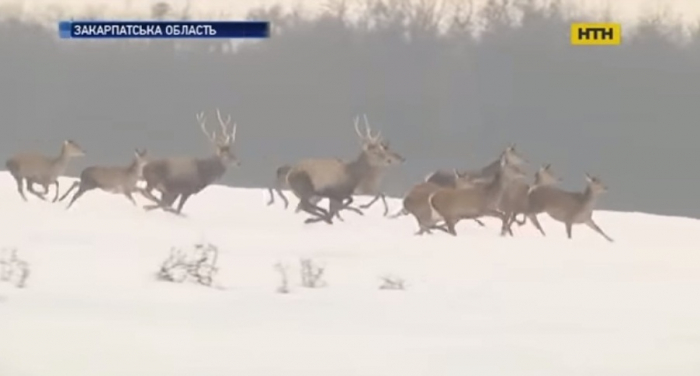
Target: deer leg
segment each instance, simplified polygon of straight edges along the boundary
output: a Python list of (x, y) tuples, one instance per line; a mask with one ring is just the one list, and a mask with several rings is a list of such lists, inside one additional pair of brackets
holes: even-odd
[(36, 190), (34, 187), (34, 181), (28, 180), (27, 189), (28, 191), (42, 200), (46, 201), (46, 199), (43, 194), (40, 193), (36, 191)]
[(485, 227), (485, 225), (480, 219), (476, 218), (472, 218), (474, 222), (475, 221), (480, 227)]
[(344, 220), (340, 214), (340, 209), (343, 205), (342, 206), (342, 201), (339, 201), (332, 199), (329, 198), (329, 213), (333, 213), (334, 217), (341, 221), (345, 221)]
[[(446, 233), (450, 233), (450, 232), (448, 228), (445, 224), (441, 224), (443, 225), (435, 225), (431, 226), (431, 229), (436, 229), (442, 231)], [(456, 236), (456, 231), (455, 234)]]
[(421, 226), (418, 231), (417, 231), (413, 234), (416, 235), (420, 236), (426, 233), (428, 234), (432, 234), (431, 230), (428, 228)]
[(21, 196), (24, 201), (26, 202), (27, 200), (26, 196), (24, 192), (24, 180), (23, 178), (18, 176), (14, 176), (15, 179), (17, 184), (17, 190)]
[(537, 214), (527, 214), (526, 216), (530, 221), (540, 232), (543, 236), (547, 236), (546, 235), (541, 226), (537, 217)]
[(178, 214), (181, 214), (183, 208), (186, 201), (193, 195), (190, 193), (184, 193), (180, 195), (180, 198), (178, 206), (176, 210), (177, 215)]
[(63, 201), (74, 189), (79, 187), (80, 185), (80, 181), (75, 181), (67, 191), (60, 197), (58, 201)]
[(122, 193), (132, 202), (134, 206), (137, 206), (137, 204), (132, 195), (131, 191), (129, 191), (127, 190)]
[[(338, 209), (338, 211), (343, 210), (349, 210), (354, 212), (360, 215), (365, 215), (362, 211), (357, 208), (349, 206), (354, 202), (353, 196), (349, 196), (345, 199), (348, 200), (344, 203)], [(338, 202), (343, 202), (341, 201), (340, 201)]]
[(565, 224), (566, 231), (568, 239), (572, 239), (572, 228), (573, 224), (571, 222), (567, 221)]
[(396, 213), (392, 215), (386, 216), (391, 219), (395, 219), (402, 216), (408, 215), (410, 213), (404, 208), (401, 209), (401, 210)]
[(330, 224), (332, 224), (333, 215), (324, 209), (312, 203), (307, 199), (302, 199), (300, 202), (301, 211), (302, 210), (314, 216), (305, 220), (305, 224), (314, 223), (318, 222), (322, 220)]
[(78, 198), (80, 198), (83, 194), (89, 190), (84, 186), (80, 186), (66, 208), (67, 211), (71, 206), (72, 206), (74, 202), (76, 202)]
[(444, 225), (446, 228), (446, 232), (454, 236), (458, 236), (457, 235), (455, 227), (458, 221), (459, 220), (457, 220), (453, 218), (444, 217), (445, 224)]
[[(161, 193), (161, 199), (157, 199), (152, 193), (148, 192), (148, 193), (157, 204), (151, 205), (147, 205), (143, 207), (146, 211), (149, 211), (160, 208), (166, 211), (170, 210), (171, 213), (175, 214), (174, 208), (172, 210), (172, 205), (175, 201), (179, 195), (174, 193), (166, 192)], [(143, 195), (147, 197), (147, 195)]]
[[(57, 178), (53, 183), (53, 184), (55, 187), (55, 192), (54, 199), (51, 201), (53, 202), (57, 202), (59, 197), (60, 186)], [(48, 186), (46, 186), (46, 193), (48, 193)]]
[(367, 209), (371, 207), (375, 202), (379, 200), (382, 195), (380, 192), (379, 194), (375, 195), (372, 200), (371, 200), (367, 203), (359, 206), (359, 208), (363, 209)]
[(510, 228), (510, 224), (511, 224), (515, 215), (514, 213), (507, 213), (502, 219), (502, 226), (500, 235), (502, 236), (506, 236), (509, 232)]
[(282, 190), (278, 189), (275, 190), (281, 199), (283, 200), (285, 209), (287, 209), (289, 205), (289, 202), (285, 195), (283, 194)]
[(273, 188), (268, 188), (268, 190), (270, 197), (267, 203), (268, 206), (272, 205), (274, 202), (275, 197), (274, 193)]
[(598, 233), (610, 242), (614, 242), (614, 240), (607, 235), (594, 221), (591, 217), (584, 223), (587, 225), (592, 229)]
[(152, 192), (154, 188), (149, 186), (148, 186), (144, 188), (142, 188), (136, 187), (135, 189), (144, 197), (153, 202), (160, 204), (162, 200), (160, 200), (154, 196)]
[(389, 209), (386, 199), (385, 195), (382, 192), (380, 197), (382, 201), (384, 208), (384, 214), (382, 214), (386, 217), (387, 215), (388, 217)]

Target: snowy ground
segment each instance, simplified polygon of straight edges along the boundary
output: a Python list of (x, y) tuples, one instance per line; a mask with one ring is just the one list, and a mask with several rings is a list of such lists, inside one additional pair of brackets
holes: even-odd
[[(19, 248), (19, 256), (30, 263), (32, 273), (24, 290), (0, 282), (0, 376), (213, 376), (302, 375), (306, 376), (569, 375), (700, 375), (700, 254), (697, 247), (700, 221), (635, 213), (597, 212), (598, 223), (617, 241), (611, 245), (587, 228), (574, 227), (574, 240), (565, 239), (563, 226), (541, 216), (548, 237), (542, 238), (529, 224), (517, 230), (516, 238), (499, 238), (497, 223), (487, 220), (487, 229), (467, 221), (458, 226), (459, 238), (441, 234), (430, 237), (414, 237), (415, 225), (410, 217), (394, 220), (382, 218), (380, 203), (363, 218), (347, 212), (345, 223), (303, 225), (304, 216), (278, 206), (265, 207), (266, 191), (212, 186), (187, 203), (188, 219), (160, 212), (145, 213), (124, 198), (96, 191), (87, 194), (66, 212), (64, 203), (22, 202), (6, 172), (0, 173), (2, 246)], [(200, 241), (211, 241), (220, 247), (218, 288), (158, 281), (153, 277), (172, 246), (187, 246)], [(308, 257), (326, 266), (326, 287), (312, 290), (299, 287), (298, 266), (301, 257)], [(280, 279), (273, 266), (277, 261), (290, 264), (291, 294), (276, 293)], [(409, 283), (405, 291), (379, 290), (380, 275), (397, 274)], [(69, 180), (62, 180), (62, 190), (68, 189)]]

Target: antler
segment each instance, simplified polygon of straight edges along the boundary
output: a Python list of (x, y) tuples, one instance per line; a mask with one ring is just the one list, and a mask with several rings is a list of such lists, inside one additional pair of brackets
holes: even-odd
[(209, 133), (206, 128), (206, 119), (204, 115), (204, 112), (199, 112), (201, 113), (196, 114), (196, 119), (199, 124), (202, 131), (209, 140), (210, 142), (215, 143), (216, 141), (216, 133), (214, 132)]
[(364, 134), (360, 131), (359, 126), (359, 116), (355, 116), (354, 123), (355, 130), (358, 136), (365, 142), (375, 143), (381, 141), (381, 132), (379, 132), (373, 136), (372, 131), (367, 118), (367, 114), (363, 114), (363, 118), (365, 123), (365, 130)]
[(231, 117), (229, 113), (225, 122), (222, 118), (221, 113), (217, 107), (217, 116), (222, 132), (222, 143), (227, 144), (231, 144), (235, 142), (236, 133), (237, 129), (237, 124), (234, 122), (231, 132), (229, 133), (227, 129), (231, 121)]
[(366, 136), (369, 141), (373, 142), (377, 142), (382, 139), (381, 138), (381, 131), (377, 132), (376, 136), (372, 136), (372, 132), (366, 114), (363, 114), (363, 116), (365, 124)]

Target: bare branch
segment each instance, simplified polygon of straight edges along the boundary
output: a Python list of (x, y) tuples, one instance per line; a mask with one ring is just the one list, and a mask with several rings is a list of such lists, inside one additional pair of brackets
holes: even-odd
[(379, 289), (394, 290), (406, 290), (406, 284), (405, 280), (399, 277), (386, 275), (381, 277), (382, 283), (379, 287)]
[(301, 281), (303, 287), (312, 288), (317, 288), (326, 286), (326, 282), (322, 280), (325, 271), (325, 267), (319, 266), (314, 263), (311, 259), (300, 259), (301, 269)]
[(29, 264), (25, 261), (18, 258), (16, 248), (10, 249), (2, 249), (2, 257), (0, 257), (0, 281), (10, 283), (19, 288), (23, 288), (26, 286), (26, 282), (30, 274)]
[(158, 279), (173, 282), (180, 283), (190, 279), (201, 285), (211, 287), (213, 282), (213, 277), (218, 271), (217, 263), (218, 259), (218, 248), (212, 244), (196, 244), (188, 253), (179, 248), (173, 247), (168, 258), (163, 262), (157, 275)]
[(281, 277), (281, 281), (280, 285), (277, 289), (277, 292), (285, 294), (290, 292), (289, 285), (289, 281), (288, 274), (289, 266), (278, 262), (275, 266), (275, 270), (279, 273)]

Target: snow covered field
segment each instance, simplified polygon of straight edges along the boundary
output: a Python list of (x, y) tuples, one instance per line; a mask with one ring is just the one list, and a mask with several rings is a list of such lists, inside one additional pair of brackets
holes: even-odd
[[(10, 177), (0, 172), (1, 247), (17, 247), (20, 257), (30, 263), (32, 273), (24, 290), (0, 282), (0, 376), (213, 376), (302, 375), (307, 376), (568, 375), (700, 375), (700, 220), (632, 213), (597, 212), (596, 221), (617, 241), (610, 244), (586, 227), (574, 227), (574, 240), (566, 240), (563, 226), (542, 215), (542, 224), (549, 237), (543, 238), (529, 224), (516, 230), (516, 238), (500, 238), (498, 224), (488, 219), (485, 229), (468, 220), (458, 226), (459, 235), (412, 236), (416, 226), (410, 216), (395, 220), (382, 218), (380, 202), (362, 218), (348, 211), (338, 225), (303, 225), (304, 216), (278, 206), (265, 207), (266, 191), (212, 186), (190, 200), (185, 209), (189, 216), (183, 219), (163, 212), (146, 213), (121, 197), (96, 191), (88, 193), (67, 212), (64, 203), (22, 202)], [(172, 246), (187, 247), (203, 240), (220, 246), (218, 288), (158, 281), (154, 276)], [(314, 289), (299, 288), (299, 258), (310, 258), (325, 267), (326, 287)], [(291, 293), (275, 292), (281, 280), (273, 265), (279, 262), (290, 264)], [(381, 275), (393, 274), (407, 280), (406, 290), (380, 290)], [(400, 204), (391, 200), (392, 213)], [(71, 183), (65, 178), (62, 191)]]

